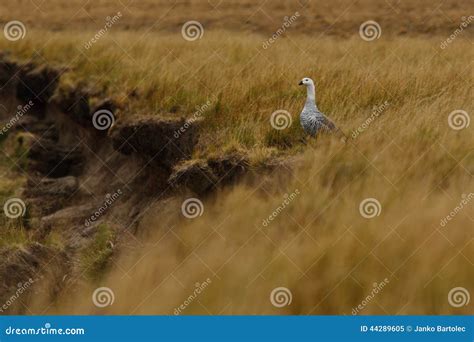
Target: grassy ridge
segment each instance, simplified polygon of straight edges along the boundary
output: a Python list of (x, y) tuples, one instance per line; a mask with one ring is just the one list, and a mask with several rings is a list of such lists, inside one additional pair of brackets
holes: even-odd
[[(348, 134), (354, 130), (370, 116), (374, 107), (379, 107), (387, 101), (389, 105), (384, 111), (384, 130), (390, 135), (393, 130), (391, 125), (398, 126), (401, 121), (410, 122), (420, 117), (430, 121), (435, 118), (420, 113), (435, 111), (443, 121), (452, 110), (467, 107), (470, 92), (468, 68), (469, 58), (465, 52), (469, 47), (469, 42), (460, 38), (443, 51), (438, 47), (441, 39), (401, 38), (383, 39), (370, 43), (363, 41), (358, 37), (347, 40), (318, 39), (302, 36), (279, 39), (267, 49), (262, 48), (263, 36), (234, 35), (229, 39), (227, 33), (207, 33), (206, 38), (195, 42), (184, 41), (180, 35), (148, 36), (140, 40), (135, 33), (109, 33), (86, 51), (83, 46), (93, 34), (31, 33), (26, 40), (1, 47), (13, 49), (15, 54), (25, 58), (31, 57), (51, 63), (59, 63), (71, 69), (63, 78), (63, 84), (73, 84), (84, 80), (97, 91), (104, 91), (126, 107), (122, 115), (152, 114), (164, 116), (205, 117), (204, 129), (196, 157), (232, 150), (244, 150), (259, 159), (278, 154), (281, 147), (298, 147), (301, 139), (298, 117), (306, 96), (304, 89), (296, 85), (303, 76), (315, 78), (318, 106)], [(288, 110), (292, 115), (294, 124), (291, 128), (276, 135), (269, 122), (272, 112), (280, 109)], [(426, 135), (434, 128), (428, 124)]]

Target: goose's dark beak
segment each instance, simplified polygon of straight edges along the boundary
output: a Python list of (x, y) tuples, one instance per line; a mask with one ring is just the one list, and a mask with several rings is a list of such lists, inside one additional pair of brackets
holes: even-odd
[(303, 81), (301, 81), (297, 84), (299, 85), (303, 85)]

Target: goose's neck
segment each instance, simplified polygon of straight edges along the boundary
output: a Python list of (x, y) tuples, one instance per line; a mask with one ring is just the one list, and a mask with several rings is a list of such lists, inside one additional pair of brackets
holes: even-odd
[(315, 88), (313, 84), (311, 84), (307, 86), (307, 98), (306, 102), (309, 103), (316, 105), (315, 98)]

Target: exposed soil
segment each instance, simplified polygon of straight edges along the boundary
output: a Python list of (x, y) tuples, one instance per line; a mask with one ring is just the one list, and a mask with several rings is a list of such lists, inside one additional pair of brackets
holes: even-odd
[[(26, 158), (19, 171), (27, 174), (27, 181), (21, 195), (28, 208), (22, 222), (33, 238), (27, 246), (9, 246), (0, 250), (2, 261), (0, 268), (0, 302), (6, 302), (19, 284), (30, 278), (34, 280), (33, 289), (45, 288), (43, 279), (55, 287), (46, 289), (52, 299), (60, 291), (64, 280), (76, 277), (79, 271), (77, 257), (94, 239), (101, 224), (105, 224), (114, 231), (114, 241), (109, 241), (111, 248), (116, 250), (123, 231), (134, 232), (140, 219), (140, 212), (152, 202), (165, 201), (172, 196), (181, 196), (184, 191), (202, 195), (210, 193), (219, 186), (233, 183), (250, 169), (245, 157), (237, 154), (206, 160), (192, 161), (191, 156), (199, 134), (199, 122), (187, 122), (184, 118), (177, 120), (165, 120), (152, 117), (140, 117), (133, 120), (118, 120), (106, 129), (94, 128), (94, 112), (106, 111), (120, 118), (120, 108), (109, 99), (92, 98), (87, 89), (80, 87), (67, 90), (58, 88), (59, 80), (64, 71), (47, 66), (38, 66), (31, 63), (19, 64), (3, 56), (0, 61), (1, 102), (7, 104), (7, 113), (15, 113), (18, 107), (30, 103), (30, 109), (21, 115), (10, 130), (5, 144), (7, 152), (22, 150)], [(19, 313), (24, 309), (13, 304), (6, 312)], [(62, 246), (49, 244), (53, 235), (61, 241)], [(11, 121), (11, 117), (1, 117), (2, 121)]]

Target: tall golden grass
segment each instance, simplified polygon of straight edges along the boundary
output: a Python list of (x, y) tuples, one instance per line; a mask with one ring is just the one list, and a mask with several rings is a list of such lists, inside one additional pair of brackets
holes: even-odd
[[(182, 310), (181, 314), (348, 314), (365, 301), (358, 314), (472, 314), (472, 304), (455, 309), (447, 300), (451, 288), (464, 287), (474, 294), (473, 202), (469, 203), (444, 226), (440, 223), (473, 189), (474, 162), (472, 126), (456, 131), (448, 125), (448, 115), (457, 109), (472, 113), (472, 78), (469, 42), (460, 37), (444, 50), (438, 48), (443, 36), (416, 38), (387, 37), (369, 43), (355, 37), (343, 40), (296, 35), (279, 39), (266, 50), (261, 48), (266, 36), (206, 32), (205, 38), (195, 42), (188, 42), (175, 35), (141, 36), (137, 33), (113, 32), (81, 55), (76, 52), (91, 34), (50, 34), (47, 38), (32, 34), (13, 48), (16, 54), (25, 57), (31, 56), (35, 46), (42, 46), (41, 57), (52, 63), (68, 61), (73, 71), (64, 82), (86, 79), (128, 105), (121, 115), (149, 114), (187, 116), (213, 96), (219, 98), (205, 114), (204, 127), (195, 158), (239, 150), (251, 155), (254, 164), (278, 156), (299, 155), (291, 173), (285, 164), (266, 175), (221, 191), (211, 198), (202, 198), (204, 211), (201, 217), (186, 219), (180, 211), (183, 198), (154, 203), (147, 211), (140, 224), (135, 241), (125, 232), (110, 270), (99, 282), (70, 286), (46, 312), (40, 299), (32, 308), (38, 312), (79, 314), (172, 314), (195, 290), (195, 284), (211, 279), (211, 284)], [(315, 79), (319, 107), (350, 136), (384, 103), (388, 104), (360, 133), (345, 144), (332, 137), (322, 137), (302, 144), (298, 118), (306, 93), (296, 84), (304, 76)], [(294, 124), (276, 135), (269, 122), (270, 114), (277, 109), (289, 110)], [(114, 305), (98, 309), (89, 298), (98, 286), (109, 286), (115, 294)], [(292, 292), (292, 303), (282, 308), (273, 307), (269, 297), (273, 289), (282, 286)], [(365, 198), (376, 198), (381, 204), (380, 216), (365, 218), (360, 214), (359, 205)], [(367, 301), (375, 286), (387, 278), (389, 284)], [(294, 194), (298, 194), (281, 210), (286, 195)], [(269, 224), (262, 224), (274, 211), (280, 212)], [(126, 98), (135, 89), (139, 99)]]
[[(269, 38), (262, 35), (245, 35), (221, 33), (207, 33), (204, 39), (193, 42), (184, 41), (179, 33), (171, 35), (143, 35), (127, 32), (109, 33), (87, 50), (82, 47), (95, 33), (43, 33), (35, 31), (29, 34), (27, 39), (11, 44), (2, 41), (1, 48), (8, 48), (21, 58), (34, 58), (43, 62), (62, 65), (72, 70), (63, 77), (63, 86), (86, 80), (91, 88), (107, 93), (126, 106), (123, 115), (153, 114), (166, 116), (189, 117), (210, 99), (214, 99), (202, 115), (206, 118), (196, 157), (233, 150), (244, 150), (259, 159), (279, 154), (280, 147), (300, 148), (301, 132), (297, 121), (306, 93), (297, 83), (304, 76), (315, 78), (318, 107), (349, 134), (370, 116), (374, 106), (381, 106), (387, 100), (390, 104), (379, 125), (393, 116), (407, 124), (420, 117), (430, 121), (432, 116), (420, 115), (420, 111), (434, 111), (440, 115), (438, 120), (446, 122), (446, 115), (453, 110), (469, 106), (470, 86), (469, 59), (466, 52), (469, 48), (468, 42), (459, 36), (445, 51), (438, 46), (445, 37), (423, 38), (388, 38), (366, 43), (357, 36), (347, 40), (301, 36), (291, 36), (279, 39), (266, 50), (261, 44)], [(296, 124), (291, 128), (276, 135), (269, 123), (270, 113), (280, 109), (289, 110)], [(398, 131), (384, 128), (385, 133), (391, 136)], [(411, 130), (419, 128), (411, 125), (406, 129)]]
[[(329, 141), (318, 142), (305, 152), (303, 165), (294, 176), (282, 183), (262, 179), (252, 186), (241, 185), (217, 195), (215, 200), (205, 201), (203, 216), (191, 220), (182, 217), (179, 200), (158, 203), (150, 208), (139, 229), (142, 233), (137, 244), (123, 244), (123, 255), (115, 260), (110, 274), (73, 297), (67, 292), (58, 300), (59, 308), (52, 309), (54, 313), (172, 314), (194, 291), (196, 283), (203, 283), (208, 277), (213, 281), (203, 293), (184, 310), (183, 314), (349, 314), (371, 294), (374, 283), (390, 280), (383, 290), (361, 310), (360, 314), (472, 314), (470, 307), (454, 308), (448, 304), (448, 291), (459, 286), (472, 290), (473, 273), (472, 218), (472, 202), (443, 228), (439, 222), (458, 206), (462, 195), (472, 193), (472, 154), (466, 154), (468, 134), (460, 135), (438, 125), (438, 140), (425, 141), (415, 129), (392, 140), (380, 129), (373, 128), (356, 146), (345, 146)], [(94, 288), (106, 285), (115, 292), (115, 303), (107, 309), (96, 309), (89, 300)], [(273, 288), (286, 286), (293, 294), (293, 304), (282, 309), (274, 308), (268, 298)], [(359, 214), (359, 205), (362, 200), (370, 197), (378, 199), (381, 204), (380, 216), (368, 220)], [(300, 193), (266, 227), (262, 222), (284, 203), (285, 194)], [(421, 131), (428, 121), (420, 118), (412, 121)]]

